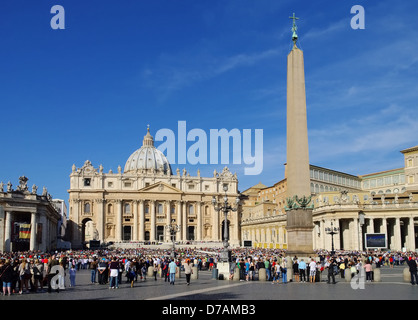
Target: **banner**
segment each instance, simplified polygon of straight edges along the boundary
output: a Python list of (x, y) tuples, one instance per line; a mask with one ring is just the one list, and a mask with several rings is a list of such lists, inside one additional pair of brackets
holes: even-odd
[(30, 239), (31, 229), (31, 224), (20, 224), (19, 227), (19, 238), (22, 239)]

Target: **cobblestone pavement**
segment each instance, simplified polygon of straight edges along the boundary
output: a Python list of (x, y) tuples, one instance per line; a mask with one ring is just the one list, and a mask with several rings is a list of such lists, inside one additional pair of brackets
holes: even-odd
[(76, 275), (76, 287), (68, 287), (69, 282), (68, 271), (65, 279), (66, 289), (59, 292), (25, 293), (21, 295), (15, 294), (8, 296), (0, 296), (0, 300), (16, 301), (29, 300), (156, 300), (198, 300), (202, 301), (209, 300), (349, 300), (416, 300), (418, 296), (418, 285), (413, 285), (403, 280), (403, 274), (404, 266), (396, 266), (393, 270), (388, 267), (381, 268), (381, 282), (364, 283), (363, 289), (359, 283), (354, 289), (352, 284), (336, 276), (337, 284), (327, 284), (325, 275), (321, 276), (323, 281), (315, 283), (300, 283), (290, 282), (286, 284), (274, 284), (270, 282), (256, 281), (240, 281), (218, 280), (212, 279), (212, 271), (200, 271), (198, 279), (191, 280), (191, 285), (187, 286), (184, 274), (173, 286), (159, 277), (156, 281), (150, 277), (144, 282), (135, 282), (133, 289), (123, 276), (119, 289), (109, 289), (109, 285), (90, 284), (90, 270), (79, 270)]

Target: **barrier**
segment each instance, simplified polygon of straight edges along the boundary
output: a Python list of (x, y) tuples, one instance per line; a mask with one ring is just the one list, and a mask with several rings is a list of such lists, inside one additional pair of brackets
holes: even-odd
[(411, 274), (409, 270), (409, 266), (408, 268), (404, 268), (403, 273), (403, 278), (404, 282), (409, 282), (410, 284), (411, 280)]
[(212, 270), (212, 278), (213, 280), (217, 280), (218, 278), (218, 269), (214, 268)]
[(154, 275), (154, 268), (155, 267), (152, 266), (148, 267), (147, 274), (148, 277), (153, 277)]
[(192, 270), (191, 279), (195, 279), (194, 280), (198, 279), (198, 273), (199, 271), (197, 267), (192, 267)]
[(267, 281), (266, 269), (264, 268), (260, 268), (258, 273), (259, 275), (259, 281)]

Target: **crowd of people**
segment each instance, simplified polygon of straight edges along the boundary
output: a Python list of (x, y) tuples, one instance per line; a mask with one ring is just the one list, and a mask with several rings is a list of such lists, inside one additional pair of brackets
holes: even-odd
[[(76, 287), (76, 275), (79, 270), (88, 269), (91, 273), (91, 284), (107, 285), (111, 289), (117, 289), (123, 281), (134, 287), (136, 282), (147, 280), (150, 274), (149, 270), (152, 266), (151, 279), (156, 281), (159, 277), (171, 285), (175, 285), (175, 278), (176, 270), (180, 269), (185, 273), (188, 286), (194, 266), (197, 270), (212, 270), (217, 267), (219, 248), (177, 248), (173, 253), (169, 250), (142, 247), (141, 248), (122, 250), (71, 250), (60, 252), (9, 252), (0, 254), (0, 286), (2, 294), (7, 295), (34, 292), (53, 292), (65, 288), (65, 274), (69, 274), (69, 287)], [(326, 275), (327, 283), (336, 283), (335, 276), (344, 278), (348, 268), (353, 276), (364, 270), (368, 282), (373, 281), (373, 268), (379, 268), (385, 266), (392, 268), (396, 265), (402, 265), (407, 264), (411, 273), (411, 284), (417, 284), (417, 254), (413, 252), (408, 253), (392, 252), (338, 252), (332, 256), (328, 251), (318, 251), (315, 256), (308, 259), (287, 256), (285, 250), (273, 249), (236, 248), (231, 250), (232, 262), (230, 272), (230, 279), (239, 276), (239, 281), (250, 281), (259, 280), (260, 275), (266, 275), (266, 280), (273, 284), (282, 283), (286, 284), (290, 281), (315, 283), (323, 280), (321, 276)], [(288, 268), (292, 268), (290, 280)]]

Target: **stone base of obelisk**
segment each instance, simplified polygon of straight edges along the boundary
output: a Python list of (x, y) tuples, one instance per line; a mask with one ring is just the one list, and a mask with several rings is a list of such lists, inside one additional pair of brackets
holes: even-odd
[(285, 255), (291, 258), (295, 256), (299, 258), (307, 258), (312, 257), (316, 255), (313, 249), (313, 228), (312, 209), (292, 209), (287, 211), (286, 210), (287, 218), (287, 227), (286, 225), (288, 247)]

